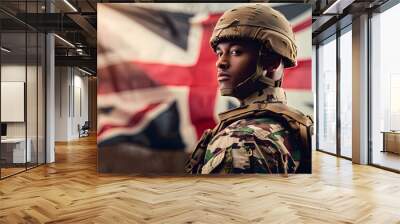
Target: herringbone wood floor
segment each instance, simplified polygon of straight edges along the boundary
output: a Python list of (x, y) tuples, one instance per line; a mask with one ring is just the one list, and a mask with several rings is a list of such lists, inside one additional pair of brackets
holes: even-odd
[(91, 137), (67, 144), (58, 144), (56, 148), (56, 163), (40, 167), (7, 179), (0, 181), (0, 223), (172, 223), (381, 223), (400, 223), (400, 175), (368, 166), (351, 165), (351, 162), (318, 152), (313, 153), (313, 175), (296, 175), (286, 178), (278, 176), (250, 175), (222, 177), (141, 177), (110, 175), (99, 175), (96, 171), (96, 145), (95, 138)]

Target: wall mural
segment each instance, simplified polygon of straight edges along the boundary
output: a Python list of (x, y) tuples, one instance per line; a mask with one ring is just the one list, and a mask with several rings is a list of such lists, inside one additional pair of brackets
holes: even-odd
[[(205, 130), (214, 128), (220, 120), (218, 114), (227, 110), (239, 107), (240, 101), (230, 96), (221, 96), (219, 86), (216, 62), (218, 57), (209, 44), (214, 27), (224, 12), (239, 6), (259, 7), (248, 3), (212, 3), (206, 4), (194, 3), (176, 4), (104, 3), (98, 5), (98, 134), (98, 172), (174, 174), (183, 174), (188, 170), (187, 161)], [(306, 4), (261, 4), (270, 6), (284, 15), (291, 25), (297, 47), (297, 66), (285, 69), (282, 87), (286, 92), (281, 97), (287, 97), (288, 105), (312, 117), (313, 111), (313, 100), (311, 76), (311, 6)], [(261, 149), (258, 154), (254, 151), (241, 166), (237, 164), (237, 154), (243, 147), (237, 150), (227, 147), (221, 150), (212, 148), (210, 143), (202, 155), (204, 168), (195, 172), (188, 173), (223, 173), (223, 169), (243, 173), (249, 172), (249, 166), (253, 172), (274, 173), (293, 173), (301, 160), (295, 148), (287, 145), (285, 134), (287, 130), (283, 128), (282, 133), (274, 135), (278, 141), (266, 144), (267, 139), (255, 138), (255, 145), (260, 144), (267, 150), (279, 148), (279, 155), (284, 157), (283, 161), (276, 160), (277, 154), (267, 154)], [(279, 118), (268, 126), (272, 130), (283, 125)], [(264, 132), (254, 129), (250, 131), (253, 137)], [(253, 164), (261, 163), (258, 172)], [(281, 143), (283, 147), (271, 145)], [(310, 172), (310, 168), (302, 172)], [(235, 146), (244, 142), (239, 141)]]

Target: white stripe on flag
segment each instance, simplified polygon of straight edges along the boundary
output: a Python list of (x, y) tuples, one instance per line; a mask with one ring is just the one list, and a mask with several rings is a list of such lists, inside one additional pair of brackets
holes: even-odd
[(98, 68), (124, 61), (132, 61), (134, 60), (166, 64), (187, 65), (192, 65), (197, 61), (200, 49), (202, 30), (201, 23), (194, 22), (189, 32), (188, 46), (188, 50), (186, 51), (176, 46), (165, 39), (147, 29), (132, 19), (113, 9), (104, 4), (100, 4), (99, 11), (103, 18), (114, 18), (112, 19), (103, 19), (99, 20), (98, 29), (98, 35), (102, 37), (98, 39), (99, 44), (112, 51), (98, 56)]
[(297, 53), (298, 53), (297, 58), (297, 60), (300, 60), (311, 59), (312, 54), (312, 50), (311, 41), (312, 43), (311, 36), (312, 36), (311, 33), (312, 31), (311, 26), (308, 28), (295, 33), (296, 40), (296, 44), (298, 48)]

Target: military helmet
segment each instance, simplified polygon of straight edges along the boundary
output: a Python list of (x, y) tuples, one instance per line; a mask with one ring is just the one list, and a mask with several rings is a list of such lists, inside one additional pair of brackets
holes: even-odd
[(283, 63), (285, 68), (296, 66), (297, 48), (291, 25), (285, 17), (279, 12), (266, 5), (257, 4), (251, 5), (240, 6), (227, 11), (221, 16), (216, 25), (212, 34), (210, 41), (211, 46), (215, 49), (219, 42), (223, 40), (238, 39), (252, 39), (257, 41), (264, 45), (266, 49), (271, 49), (275, 52), (283, 57)]

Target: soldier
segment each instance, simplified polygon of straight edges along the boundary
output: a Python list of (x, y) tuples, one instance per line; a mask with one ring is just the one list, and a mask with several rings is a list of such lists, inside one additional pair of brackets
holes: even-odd
[(240, 101), (241, 107), (219, 114), (220, 122), (213, 130), (206, 130), (186, 165), (186, 172), (194, 174), (229, 173), (311, 173), (311, 134), (312, 120), (300, 112), (286, 105), (286, 95), (281, 86), (284, 68), (296, 66), (297, 48), (294, 39), (294, 35), (290, 24), (282, 14), (268, 6), (258, 4), (242, 6), (226, 11), (218, 21), (211, 37), (210, 44), (217, 56), (217, 77), (221, 94), (225, 96), (233, 96)]

